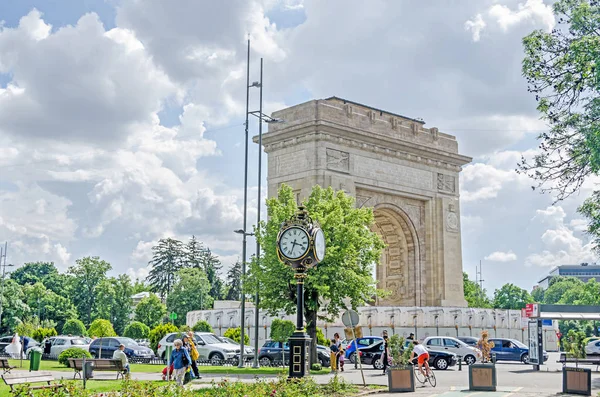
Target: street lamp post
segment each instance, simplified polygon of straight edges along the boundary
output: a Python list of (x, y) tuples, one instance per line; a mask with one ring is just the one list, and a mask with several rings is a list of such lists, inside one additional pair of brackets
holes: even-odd
[(240, 280), (241, 288), (240, 287), (241, 297), (241, 322), (240, 329), (241, 333), (240, 348), (240, 353), (238, 367), (243, 368), (244, 366), (245, 340), (245, 330), (244, 326), (245, 318), (245, 298), (243, 288), (243, 278), (246, 272), (246, 268), (245, 264), (246, 254), (245, 248), (246, 246), (247, 236), (254, 236), (254, 233), (247, 233), (244, 229), (234, 230), (234, 233), (241, 234), (243, 235), (243, 252), (242, 275), (242, 280)]

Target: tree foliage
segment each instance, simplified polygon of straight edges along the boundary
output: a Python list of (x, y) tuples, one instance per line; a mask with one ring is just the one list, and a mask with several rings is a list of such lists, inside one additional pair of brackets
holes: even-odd
[(85, 324), (91, 324), (94, 313), (99, 313), (98, 298), (99, 287), (106, 278), (106, 273), (112, 269), (111, 265), (97, 257), (87, 257), (76, 260), (76, 266), (68, 268), (68, 273), (74, 277), (73, 280), (72, 297), (79, 314), (79, 318), (83, 320)]
[(506, 309), (519, 310), (525, 308), (526, 304), (533, 303), (533, 299), (529, 293), (529, 292), (511, 283), (503, 285), (500, 289), (496, 290), (494, 294), (493, 307), (499, 309)]
[(195, 332), (213, 332), (212, 328), (208, 322), (204, 320), (200, 320), (191, 328)]
[(541, 30), (535, 31), (523, 39), (525, 54), (522, 70), (528, 82), (528, 90), (535, 95), (542, 118), (549, 124), (550, 130), (539, 135), (541, 152), (532, 161), (522, 160), (519, 169), (539, 181), (542, 190), (556, 193), (557, 199), (561, 200), (578, 191), (587, 176), (598, 173), (600, 169), (600, 103), (599, 86), (600, 70), (597, 65), (600, 48), (600, 10), (597, 0), (560, 0), (553, 4), (555, 17), (560, 25), (549, 33)]
[(66, 321), (62, 329), (62, 334), (67, 335), (82, 336), (86, 336), (87, 332), (85, 326), (81, 320), (77, 319), (71, 319)]
[(225, 299), (228, 300), (241, 300), (241, 288), (240, 290), (241, 283), (242, 267), (242, 263), (238, 261), (230, 268), (227, 274), (227, 280), (226, 285), (227, 291)]
[(183, 243), (178, 240), (169, 238), (159, 240), (158, 245), (153, 247), (153, 258), (149, 264), (151, 267), (147, 280), (152, 292), (157, 293), (163, 299), (167, 297), (176, 281), (176, 273), (185, 265), (183, 260), (184, 256)]
[(31, 284), (35, 284), (38, 282), (44, 283), (45, 280), (52, 275), (58, 275), (58, 271), (53, 262), (31, 262), (25, 264), (14, 271), (10, 273), (10, 278), (14, 280), (20, 285)]
[(468, 304), (468, 307), (477, 308), (491, 308), (492, 304), (487, 296), (487, 291), (481, 289), (480, 285), (473, 281), (468, 278), (468, 274), (465, 272), (463, 272), (463, 276), (464, 296)]
[(135, 320), (140, 322), (152, 328), (158, 325), (166, 315), (166, 307), (155, 294), (151, 294), (147, 297), (142, 299), (138, 304), (135, 309)]
[(221, 299), (223, 294), (223, 283), (219, 276), (219, 272), (221, 268), (221, 262), (211, 251), (208, 247), (204, 247), (201, 242), (198, 241), (193, 235), (185, 247), (186, 266), (192, 268), (197, 268), (203, 270), (209, 282), (210, 286), (209, 295), (216, 300)]
[[(294, 332), (296, 328), (295, 324), (289, 320), (283, 320), (276, 318), (271, 322), (270, 333), (270, 339), (277, 342), (287, 342)], [(330, 345), (327, 342), (326, 346)]]
[(39, 342), (41, 342), (46, 338), (59, 335), (58, 334), (56, 328), (48, 328), (40, 327), (35, 330), (32, 335), (32, 338)]
[(93, 321), (88, 330), (88, 335), (91, 337), (97, 337), (99, 338), (104, 337), (108, 337), (117, 336), (116, 332), (114, 331), (113, 326), (109, 320), (101, 319), (97, 319)]
[[(325, 189), (315, 186), (307, 200), (303, 203), (311, 217), (320, 222), (327, 243), (327, 252), (323, 262), (308, 272), (304, 284), (304, 313), (307, 324), (306, 328), (313, 341), (316, 342), (316, 330), (317, 314), (323, 308), (326, 319), (337, 316), (341, 310), (360, 306), (371, 300), (378, 292), (372, 273), (374, 264), (378, 263), (384, 245), (380, 237), (369, 229), (375, 221), (372, 208), (356, 208), (354, 199), (341, 191), (335, 191), (331, 188)], [(268, 222), (263, 221), (256, 232), (258, 240), (263, 250), (261, 261), (252, 261), (250, 266), (251, 290), (261, 289), (261, 306), (273, 314), (281, 310), (287, 313), (296, 312), (296, 282), (291, 268), (279, 262), (276, 252), (276, 239), (281, 223), (297, 212), (296, 198), (290, 186), (282, 185), (276, 198), (267, 200)], [(316, 343), (313, 344), (311, 360), (316, 361)], [(322, 307), (323, 300), (329, 303)]]
[(150, 347), (153, 351), (157, 352), (158, 348), (158, 344), (163, 337), (168, 334), (174, 332), (179, 332), (178, 327), (170, 323), (165, 323), (167, 324), (162, 324), (157, 326), (150, 331), (149, 336), (150, 343)]
[(135, 339), (146, 339), (149, 337), (150, 329), (148, 326), (138, 321), (133, 321), (125, 328), (123, 336)]
[(181, 325), (185, 323), (187, 312), (207, 308), (213, 307), (213, 298), (209, 295), (211, 287), (210, 283), (204, 271), (199, 268), (186, 268), (179, 271), (177, 275), (178, 282), (174, 285), (173, 290), (167, 299), (167, 311), (170, 313), (174, 312), (179, 315), (174, 321), (175, 325)]
[[(241, 339), (241, 329), (242, 328), (239, 327), (235, 328), (228, 328), (223, 335), (225, 337), (232, 339), (236, 342), (240, 343)], [(248, 332), (244, 333), (244, 342), (246, 346), (249, 345), (250, 341), (248, 333), (246, 333)]]

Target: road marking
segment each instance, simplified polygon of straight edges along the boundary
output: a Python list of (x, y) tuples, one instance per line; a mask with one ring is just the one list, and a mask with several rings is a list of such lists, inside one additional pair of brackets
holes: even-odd
[(504, 396), (504, 397), (508, 397), (519, 391), (523, 389), (523, 387), (519, 387), (515, 389), (511, 391), (511, 392)]
[(454, 387), (453, 385), (450, 389), (451, 391), (455, 391), (456, 389), (455, 385)]

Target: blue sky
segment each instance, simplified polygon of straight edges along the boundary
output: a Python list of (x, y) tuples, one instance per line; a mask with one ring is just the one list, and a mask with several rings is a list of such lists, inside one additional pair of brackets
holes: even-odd
[[(222, 2), (177, 0), (167, 3), (157, 0), (13, 0), (0, 2), (3, 25), (0, 38), (0, 135), (4, 143), (0, 153), (0, 241), (10, 241), (9, 260), (15, 263), (51, 259), (63, 270), (84, 255), (98, 255), (111, 262), (115, 272), (126, 272), (137, 278), (145, 276), (152, 245), (162, 237), (188, 238), (193, 233), (222, 258), (225, 269), (240, 257), (241, 241), (232, 231), (241, 227), (243, 174), (246, 38), (252, 38), (251, 81), (258, 80), (258, 59), (265, 58), (264, 111), (270, 112), (315, 98), (337, 96), (426, 121), (426, 125), (457, 136), (461, 153), (475, 158), (461, 173), (461, 220), (464, 268), (474, 278), (476, 264), (483, 259), (487, 288), (491, 291), (508, 281), (529, 289), (555, 264), (596, 261), (576, 208), (595, 187), (595, 181), (587, 182), (580, 195), (552, 206), (552, 197), (531, 191), (532, 181), (513, 172), (521, 155), (532, 156), (537, 148), (536, 135), (544, 129), (520, 72), (521, 38), (534, 29), (551, 29), (555, 23), (548, 0), (470, 0), (448, 7), (409, 0), (401, 2), (385, 1), (373, 8), (362, 1), (262, 0)], [(257, 145), (250, 143), (249, 218), (253, 224), (257, 205)], [(252, 91), (251, 109), (258, 109), (258, 91)], [(256, 120), (251, 120), (251, 135), (256, 134)], [(265, 160), (263, 171), (263, 197), (267, 167)]]

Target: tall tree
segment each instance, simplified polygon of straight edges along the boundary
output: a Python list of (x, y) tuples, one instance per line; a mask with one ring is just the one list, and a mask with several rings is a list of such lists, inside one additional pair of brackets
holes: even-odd
[(241, 284), (242, 268), (242, 264), (238, 261), (230, 268), (227, 274), (227, 284), (226, 282), (227, 291), (225, 299), (228, 300), (241, 300), (241, 292), (240, 288)]
[(532, 290), (531, 295), (534, 302), (539, 303), (544, 303), (545, 299), (545, 291), (542, 287), (537, 287)]
[(184, 253), (183, 249), (183, 245), (181, 241), (174, 239), (168, 238), (159, 240), (158, 245), (153, 247), (153, 258), (149, 264), (151, 267), (147, 280), (152, 292), (158, 293), (165, 300), (176, 281), (176, 274), (183, 266)]
[(467, 273), (463, 271), (463, 275), (464, 297), (468, 304), (468, 307), (479, 308), (491, 308), (491, 303), (484, 288), (483, 291), (479, 284), (469, 279)]
[(28, 305), (24, 302), (25, 297), (21, 287), (17, 282), (11, 279), (5, 280), (2, 298), (2, 322), (0, 327), (3, 333), (12, 331), (23, 319), (29, 316), (31, 310)]
[(152, 328), (160, 324), (162, 320), (166, 313), (166, 308), (164, 304), (160, 300), (160, 299), (153, 294), (150, 294), (149, 297), (144, 298), (140, 301), (136, 307), (135, 312), (135, 320), (143, 323), (149, 327)]
[(538, 181), (542, 190), (556, 193), (556, 198), (560, 200), (578, 191), (587, 176), (598, 173), (600, 169), (600, 93), (598, 59), (600, 51), (600, 2), (593, 0), (558, 0), (553, 6), (555, 16), (560, 26), (549, 33), (541, 30), (535, 31), (523, 39), (525, 54), (522, 70), (528, 82), (528, 90), (536, 96), (539, 112), (550, 127), (550, 131), (540, 134), (540, 153), (531, 161), (523, 160), (519, 168)]
[(130, 316), (132, 312), (132, 307), (133, 303), (132, 299), (133, 291), (133, 286), (130, 278), (127, 274), (122, 274), (113, 279), (113, 283), (115, 294), (114, 323), (114, 328), (118, 335), (121, 335), (130, 321)]
[(102, 281), (106, 279), (106, 273), (112, 268), (110, 264), (102, 260), (98, 257), (87, 257), (76, 260), (76, 265), (69, 268), (68, 273), (73, 276), (72, 299), (77, 308), (79, 314), (79, 318), (83, 320), (85, 324), (91, 324), (93, 314), (97, 312), (97, 290)]
[(202, 269), (207, 277), (210, 284), (210, 295), (215, 300), (221, 299), (223, 292), (223, 283), (219, 276), (219, 272), (221, 268), (221, 262), (211, 251), (208, 247), (204, 247), (194, 236), (192, 236), (185, 248), (186, 267)]
[(37, 316), (41, 322), (47, 320), (56, 323), (57, 329), (61, 330), (66, 322), (71, 319), (77, 318), (77, 312), (75, 307), (68, 298), (56, 294), (52, 291), (47, 289), (40, 281), (32, 285), (28, 283), (22, 287), (24, 295), (24, 302), (31, 308), (31, 314)]
[(58, 271), (53, 262), (30, 262), (12, 272), (10, 278), (16, 281), (19, 285), (34, 284), (38, 282), (42, 282), (51, 275), (57, 275)]
[[(378, 292), (373, 275), (373, 265), (378, 263), (384, 245), (380, 237), (370, 229), (375, 219), (371, 208), (356, 208), (354, 199), (341, 191), (335, 191), (331, 188), (325, 189), (315, 186), (307, 200), (303, 203), (311, 217), (320, 222), (327, 244), (327, 252), (323, 263), (308, 271), (304, 284), (304, 313), (306, 321), (306, 329), (313, 340), (311, 360), (316, 361), (316, 326), (318, 313), (323, 309), (324, 318), (331, 319), (344, 309), (357, 307), (371, 300)], [(295, 195), (289, 186), (283, 185), (280, 189), (277, 197), (267, 200), (268, 221), (261, 223), (256, 235), (264, 252), (258, 267), (256, 260), (252, 262), (250, 268), (251, 283), (248, 290), (255, 290), (260, 284), (261, 298), (261, 306), (273, 314), (281, 310), (292, 314), (296, 309), (296, 282), (292, 269), (279, 261), (276, 252), (276, 239), (281, 223), (296, 213), (297, 207)], [(329, 303), (323, 307), (324, 300)]]
[(178, 316), (174, 323), (178, 326), (185, 324), (187, 312), (202, 309), (211, 308), (213, 304), (213, 299), (210, 295), (210, 284), (204, 271), (198, 268), (187, 268), (179, 271), (177, 284), (174, 286), (173, 290), (167, 299), (167, 311), (170, 313), (175, 312)]
[(544, 294), (544, 303), (549, 304), (557, 304), (562, 300), (564, 303), (563, 296), (570, 290), (579, 290), (583, 285), (582, 281), (574, 277), (555, 277), (550, 280), (549, 287)]
[(511, 283), (507, 283), (495, 291), (494, 296), (493, 307), (499, 309), (506, 309), (519, 310), (525, 308), (526, 304), (533, 303), (533, 299), (529, 293), (529, 292)]

